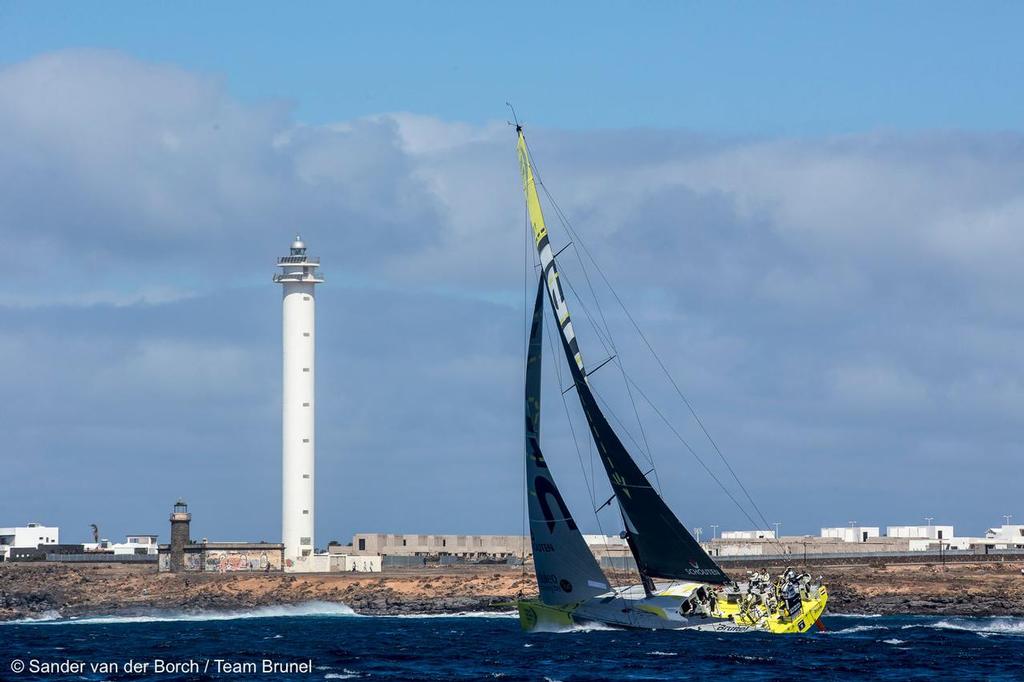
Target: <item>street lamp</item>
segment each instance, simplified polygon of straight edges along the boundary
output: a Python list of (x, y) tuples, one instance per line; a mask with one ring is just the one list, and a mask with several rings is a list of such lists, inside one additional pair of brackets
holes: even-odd
[(775, 537), (777, 540), (780, 536), (780, 532), (781, 522), (776, 522), (773, 524), (775, 527)]
[(1013, 517), (1013, 515), (1011, 514), (1006, 514), (1008, 515), (1003, 515), (1003, 516), (1005, 520), (1005, 525), (1009, 526), (1010, 525), (1010, 521)]
[(702, 532), (702, 528), (698, 527), (693, 529), (696, 535), (696, 539), (699, 544), (700, 542), (700, 536)]
[(926, 521), (928, 523), (928, 527), (930, 528), (932, 524), (932, 522), (935, 517), (923, 517)]
[(713, 530), (713, 539), (717, 539), (717, 530), (719, 526), (718, 524), (710, 524), (710, 526)]

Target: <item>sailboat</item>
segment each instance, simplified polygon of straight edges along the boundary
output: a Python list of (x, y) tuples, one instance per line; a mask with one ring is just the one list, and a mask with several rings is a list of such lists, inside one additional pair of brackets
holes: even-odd
[[(790, 570), (775, 578), (765, 573), (755, 573), (742, 582), (734, 582), (698, 543), (662, 498), (630, 454), (600, 408), (591, 386), (559, 277), (558, 267), (543, 215), (534, 172), (522, 126), (516, 123), (517, 145), (526, 205), (540, 269), (528, 344), (525, 379), (525, 456), (527, 505), (538, 598), (517, 601), (520, 624), (527, 631), (591, 624), (641, 629), (690, 629), (721, 632), (803, 633), (819, 623), (828, 597), (824, 584)], [(550, 306), (568, 367), (573, 390), (577, 396), (625, 526), (621, 534), (636, 562), (640, 584), (614, 588), (591, 552), (556, 484), (541, 449), (540, 431), (543, 318), (546, 299)]]

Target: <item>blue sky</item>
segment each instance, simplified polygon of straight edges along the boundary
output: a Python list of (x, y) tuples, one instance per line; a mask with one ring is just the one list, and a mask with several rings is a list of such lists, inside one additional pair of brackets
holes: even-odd
[(295, 6), (256, 2), (185, 3), (0, 3), (0, 60), (9, 64), (43, 52), (71, 47), (105, 47), (223, 78), (230, 92), (246, 101), (285, 100), (301, 121), (319, 123), (383, 112), (404, 111), (475, 123), (504, 118), (503, 102), (510, 97), (533, 123), (572, 129), (660, 127), (731, 133), (797, 135), (895, 129), (1018, 130), (1024, 117), (1024, 100), (1013, 82), (1024, 69), (1018, 31), (1024, 12), (1018, 3), (989, 3), (969, 10), (955, 3), (572, 3), (305, 3)]
[[(301, 231), (329, 277), (318, 296), (318, 540), (347, 539), (354, 532), (520, 532), (523, 311), (523, 211), (515, 149), (503, 102), (516, 101), (544, 178), (765, 512), (787, 532), (814, 532), (822, 525), (915, 523), (928, 516), (974, 535), (1020, 509), (1024, 315), (1016, 294), (1024, 285), (1024, 111), (1017, 81), (1023, 57), (1013, 41), (1023, 12), (1011, 4), (986, 4), (984, 15), (941, 4), (687, 4), (431, 5), (309, 4), (288, 12), (270, 4), (0, 3), (0, 247), (8, 256), (0, 298), (0, 392), (9, 397), (0, 416), (6, 489), (0, 500), (0, 526), (34, 520), (62, 525), (65, 540), (83, 539), (95, 521), (107, 536), (166, 531), (166, 513), (178, 495), (192, 503), (197, 537), (273, 539), (279, 536), (280, 291), (270, 281), (274, 260)], [(649, 408), (639, 410), (669, 502), (690, 526), (748, 527)], [(617, 532), (619, 520), (583, 513), (608, 484), (587, 484), (589, 451), (575, 452), (551, 366), (547, 371), (544, 453), (585, 529)], [(598, 290), (627, 367), (707, 461), (715, 457), (605, 291)], [(615, 375), (604, 370), (594, 381), (630, 429), (632, 410)], [(604, 358), (596, 332), (581, 318), (578, 333), (591, 364)], [(812, 477), (817, 487), (811, 496), (780, 494)], [(563, 263), (566, 281), (582, 281), (573, 257)], [(551, 218), (554, 243), (569, 242), (567, 232)]]

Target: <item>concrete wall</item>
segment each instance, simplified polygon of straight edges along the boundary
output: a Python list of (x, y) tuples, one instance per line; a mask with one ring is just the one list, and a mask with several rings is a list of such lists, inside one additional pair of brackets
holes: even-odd
[(382, 556), (339, 554), (332, 554), (330, 557), (331, 564), (330, 569), (333, 572), (382, 572)]
[[(281, 544), (265, 543), (209, 543), (205, 544), (192, 544), (184, 546), (183, 559), (181, 570), (188, 572), (274, 572), (283, 570), (283, 548)], [(159, 571), (171, 571), (171, 553), (169, 545), (161, 545), (159, 549)]]
[(437, 556), (446, 555), (470, 558), (487, 558), (502, 559), (532, 553), (529, 536), (503, 535), (448, 535), (426, 534), (382, 534), (360, 533), (354, 535), (351, 547), (339, 548), (335, 553), (349, 553), (355, 555)]
[(820, 554), (887, 552), (909, 551), (911, 540), (906, 538), (893, 538), (875, 537), (863, 542), (847, 542), (840, 538), (825, 538), (810, 536), (785, 536), (779, 539), (727, 540), (720, 539), (702, 543), (703, 548), (713, 557), (760, 556), (767, 558), (783, 556), (802, 557)]

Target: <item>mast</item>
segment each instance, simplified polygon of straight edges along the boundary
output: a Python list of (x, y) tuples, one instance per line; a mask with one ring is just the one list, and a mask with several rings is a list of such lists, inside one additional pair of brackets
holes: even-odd
[(518, 142), (517, 146), (527, 209), (542, 270), (541, 278), (546, 287), (576, 391), (607, 476), (615, 494), (626, 528), (625, 532), (628, 545), (636, 560), (646, 591), (650, 592), (653, 577), (689, 580), (710, 583), (726, 583), (730, 580), (686, 529), (656, 491), (624, 446), (600, 409), (589, 385), (587, 374), (561, 285), (536, 187), (536, 183), (522, 127), (517, 125)]

